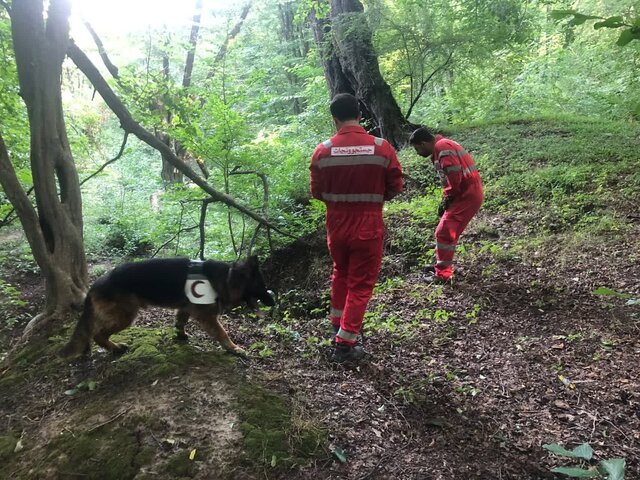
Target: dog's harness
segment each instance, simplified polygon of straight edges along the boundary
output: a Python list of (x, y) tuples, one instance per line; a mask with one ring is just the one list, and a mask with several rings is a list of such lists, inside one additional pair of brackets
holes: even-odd
[[(217, 302), (219, 296), (204, 273), (203, 268), (204, 261), (195, 260), (191, 260), (188, 269), (187, 277), (185, 285), (185, 293), (190, 302), (196, 304), (213, 304)], [(230, 268), (229, 275), (232, 273)]]

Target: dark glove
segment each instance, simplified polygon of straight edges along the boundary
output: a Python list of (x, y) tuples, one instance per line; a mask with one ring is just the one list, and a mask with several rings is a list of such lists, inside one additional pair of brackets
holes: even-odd
[(442, 200), (439, 205), (438, 210), (438, 216), (441, 217), (445, 214), (444, 213), (449, 207), (453, 200), (453, 198), (449, 196), (445, 196)]

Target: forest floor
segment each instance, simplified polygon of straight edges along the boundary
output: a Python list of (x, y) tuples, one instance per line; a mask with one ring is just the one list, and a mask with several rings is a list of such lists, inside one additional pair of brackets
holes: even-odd
[[(225, 355), (205, 334), (193, 327), (190, 346), (176, 345), (171, 338), (172, 312), (148, 309), (123, 336), (133, 348), (117, 360), (95, 348), (90, 362), (63, 362), (52, 355), (68, 332), (24, 352), (12, 366), (0, 371), (0, 478), (201, 478), (523, 480), (565, 478), (550, 471), (553, 467), (578, 465), (594, 469), (602, 459), (625, 458), (627, 479), (640, 478), (640, 183), (640, 130), (621, 125), (566, 121), (521, 121), (467, 127), (450, 133), (476, 156), (487, 185), (487, 204), (463, 236), (454, 285), (440, 287), (427, 282), (421, 270), (431, 260), (437, 196), (423, 194), (430, 180), (427, 168), (406, 158), (406, 169), (412, 178), (403, 197), (387, 206), (388, 231), (383, 268), (363, 325), (370, 362), (354, 370), (329, 364), (330, 338), (327, 315), (330, 263), (322, 232), (277, 252), (265, 263), (265, 276), (279, 297), (279, 305), (263, 319), (239, 311), (224, 319), (232, 339), (252, 352), (248, 360)], [(0, 351), (7, 350), (30, 315), (42, 306), (43, 285), (26, 257), (6, 254), (2, 259), (3, 270)], [(593, 446), (593, 460), (582, 462), (549, 454), (541, 445), (557, 443), (570, 450), (583, 442)], [(616, 138), (615, 146), (602, 140)]]

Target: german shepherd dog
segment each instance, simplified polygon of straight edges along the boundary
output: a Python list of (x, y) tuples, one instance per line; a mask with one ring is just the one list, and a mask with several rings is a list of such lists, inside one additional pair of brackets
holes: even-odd
[[(112, 342), (109, 337), (131, 325), (141, 307), (156, 306), (177, 309), (175, 328), (178, 340), (187, 340), (188, 336), (184, 329), (190, 317), (194, 317), (210, 335), (214, 336), (227, 351), (238, 354), (246, 353), (230, 340), (218, 317), (223, 309), (238, 306), (244, 302), (256, 310), (258, 300), (268, 306), (276, 305), (267, 289), (260, 271), (257, 257), (251, 256), (245, 261), (233, 263), (215, 261), (193, 262), (186, 258), (154, 259), (120, 265), (106, 275), (96, 280), (89, 290), (84, 303), (84, 310), (67, 345), (59, 351), (59, 356), (66, 357), (90, 353), (92, 339), (99, 345), (113, 353), (123, 353), (128, 349), (126, 344)], [(192, 303), (184, 290), (188, 278), (193, 278), (192, 273), (197, 273), (196, 277), (208, 281), (213, 289), (214, 303), (204, 304)], [(194, 297), (202, 296), (192, 284)]]

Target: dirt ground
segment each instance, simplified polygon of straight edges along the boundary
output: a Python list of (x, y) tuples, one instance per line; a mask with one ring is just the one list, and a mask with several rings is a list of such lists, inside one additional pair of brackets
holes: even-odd
[[(283, 341), (282, 335), (258, 336), (252, 333), (244, 342), (266, 341), (275, 346), (273, 356), (251, 367), (281, 380), (326, 424), (332, 444), (346, 451), (347, 462), (315, 465), (286, 478), (473, 479), (553, 479), (550, 468), (580, 463), (549, 455), (541, 445), (556, 442), (570, 449), (583, 442), (590, 443), (595, 452), (591, 467), (602, 459), (626, 457), (628, 478), (640, 478), (640, 370), (637, 365), (640, 352), (640, 322), (638, 306), (625, 305), (625, 299), (592, 294), (600, 286), (637, 295), (640, 291), (640, 247), (636, 230), (625, 239), (612, 236), (603, 249), (600, 241), (581, 243), (578, 250), (555, 239), (527, 257), (510, 254), (510, 238), (501, 239), (501, 232), (514, 230), (498, 217), (481, 216), (463, 240), (466, 247), (454, 286), (436, 287), (425, 282), (425, 277), (410, 266), (386, 262), (381, 279), (398, 278), (376, 293), (368, 309), (379, 313), (378, 324), (386, 328), (371, 329), (364, 344), (372, 355), (370, 364), (355, 371), (330, 367), (322, 355), (303, 358), (309, 336), (328, 337), (326, 319), (292, 320), (290, 328), (299, 334), (293, 341)], [(288, 278), (288, 283), (316, 293), (328, 289), (329, 267), (323, 244), (315, 244), (316, 260), (308, 260), (307, 249), (285, 254), (300, 261), (276, 272), (279, 277)], [(476, 226), (493, 224), (491, 238), (507, 255), (482, 249), (486, 236)], [(320, 266), (317, 275), (309, 275), (307, 269)]]
[[(0, 424), (9, 431), (20, 425), (40, 451), (80, 423), (85, 432), (91, 428), (135, 431), (137, 454), (149, 456), (132, 478), (220, 478), (217, 472), (225, 471), (232, 478), (330, 479), (521, 480), (563, 478), (550, 473), (552, 467), (579, 464), (550, 454), (541, 445), (556, 442), (570, 449), (585, 441), (594, 448), (594, 460), (583, 465), (595, 466), (600, 459), (626, 458), (628, 479), (640, 478), (640, 336), (640, 308), (626, 304), (627, 298), (593, 294), (599, 286), (638, 297), (640, 286), (638, 228), (628, 234), (594, 242), (584, 241), (576, 247), (558, 237), (524, 252), (513, 247), (513, 226), (496, 216), (481, 216), (466, 235), (455, 284), (442, 287), (429, 284), (414, 262), (388, 252), (365, 326), (365, 347), (371, 354), (369, 363), (355, 370), (332, 366), (327, 360), (330, 334), (326, 316), (330, 265), (322, 237), (280, 252), (265, 265), (266, 276), (280, 297), (279, 309), (263, 319), (235, 315), (226, 320), (232, 339), (253, 352), (248, 360), (232, 360), (222, 368), (240, 370), (242, 376), (286, 397), (304, 417), (321, 424), (328, 439), (327, 453), (282, 469), (265, 468), (252, 474), (232, 470), (242, 447), (233, 397), (224, 379), (202, 364), (189, 367), (178, 376), (156, 376), (129, 370), (129, 381), (116, 381), (105, 374), (98, 391), (113, 407), (108, 415), (95, 413), (89, 394), (67, 397), (62, 392), (87, 375), (76, 366), (49, 376), (35, 379), (20, 398), (2, 398)], [(170, 475), (165, 468), (175, 451), (188, 452), (205, 443), (209, 448), (197, 468)], [(43, 291), (38, 278), (26, 276), (14, 279), (35, 308)], [(151, 309), (137, 322), (142, 325), (171, 325), (170, 313)], [(194, 327), (192, 344), (197, 351), (217, 351), (217, 347)], [(95, 379), (115, 363), (98, 352)], [(39, 461), (58, 466), (68, 463), (42, 455)], [(55, 467), (47, 478), (73, 478)], [(149, 426), (148, 417), (160, 419)]]

